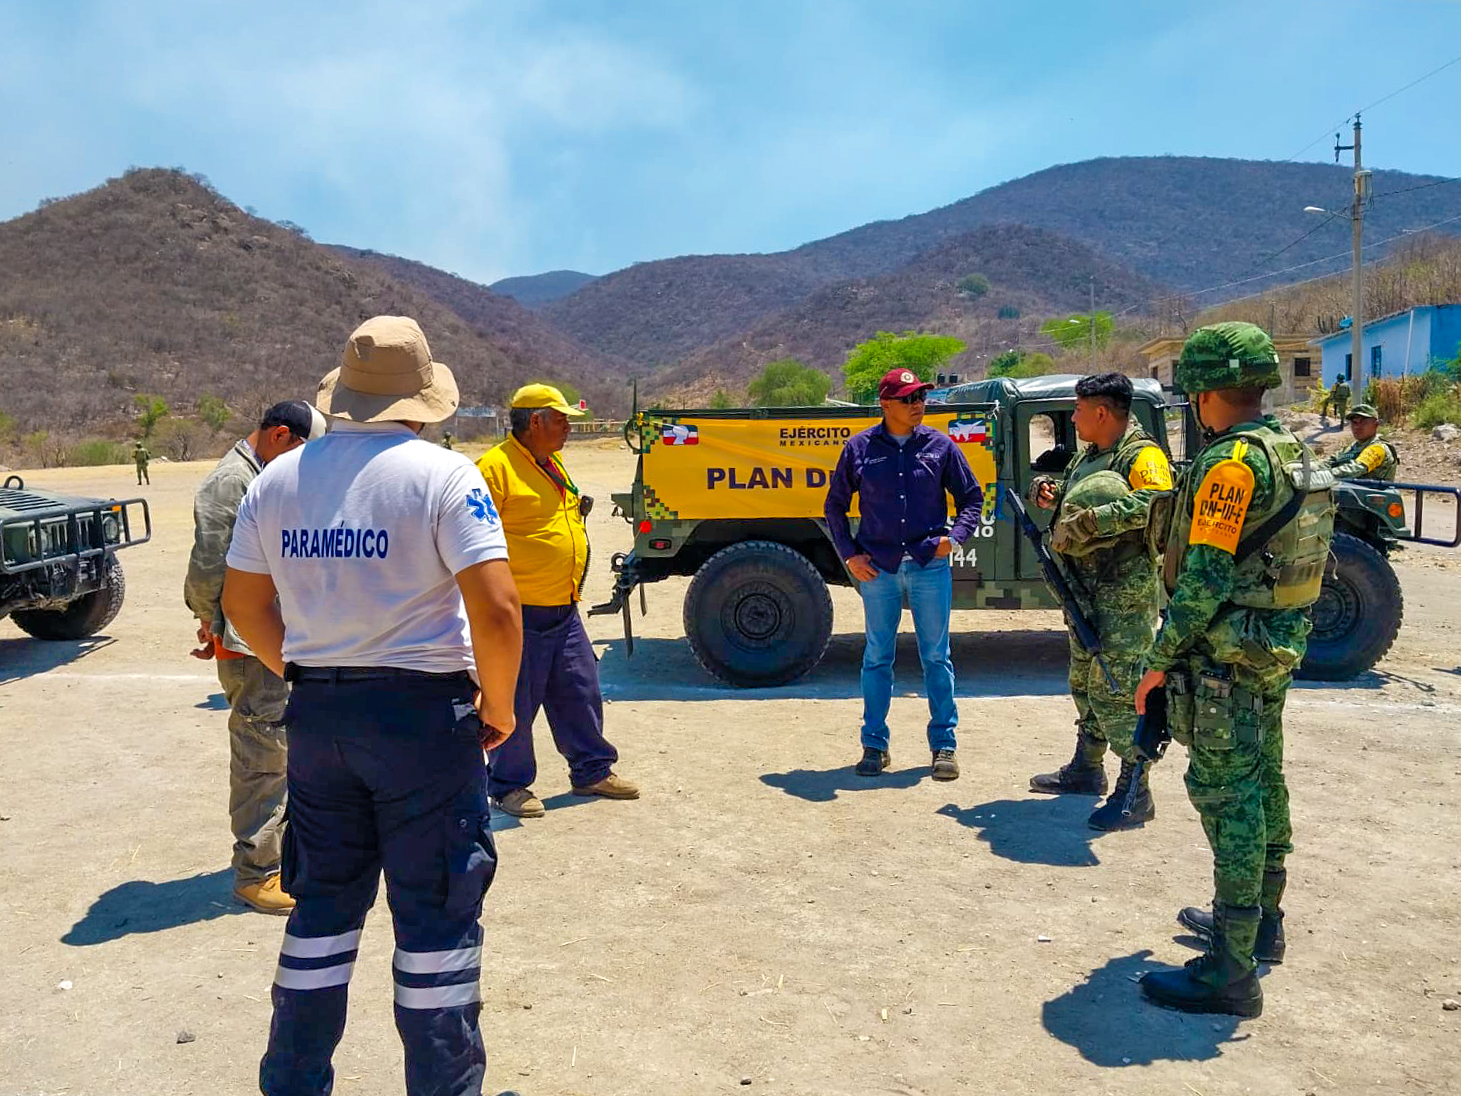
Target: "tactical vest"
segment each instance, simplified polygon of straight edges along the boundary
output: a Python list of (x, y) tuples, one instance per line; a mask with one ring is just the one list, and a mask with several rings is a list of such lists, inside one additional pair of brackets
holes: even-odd
[[(1238, 566), (1231, 604), (1256, 609), (1304, 608), (1317, 601), (1328, 559), (1334, 520), (1333, 477), (1291, 433), (1261, 424), (1221, 436), (1220, 441), (1240, 440), (1263, 449), (1274, 475), (1274, 490), (1262, 509), (1248, 509), (1236, 554)], [(1167, 537), (1162, 578), (1169, 594), (1175, 590), (1178, 570), (1188, 548), (1197, 483), (1183, 484)], [(1286, 508), (1291, 508), (1296, 495), (1300, 496), (1290, 519), (1265, 535), (1264, 525)], [(1264, 543), (1254, 542), (1254, 536), (1264, 536)], [(1201, 466), (1200, 454), (1192, 468)]]
[(1340, 462), (1356, 460), (1362, 452), (1370, 446), (1378, 444), (1386, 451), (1386, 460), (1375, 471), (1356, 478), (1380, 481), (1390, 481), (1394, 479), (1400, 459), (1398, 452), (1391, 443), (1376, 436), (1365, 442), (1355, 442), (1339, 455)]
[[(1072, 487), (1088, 476), (1101, 471), (1113, 471), (1129, 482), (1130, 472), (1141, 452), (1150, 445), (1160, 448), (1159, 444), (1138, 426), (1133, 425), (1111, 449), (1087, 459), (1089, 448), (1078, 453), (1068, 470), (1066, 478), (1055, 501), (1054, 512), (1059, 517), (1066, 497)], [(1108, 567), (1135, 557), (1146, 552), (1146, 536), (1140, 529), (1113, 538), (1110, 544), (1085, 559), (1084, 566), (1088, 569), (1093, 566)]]

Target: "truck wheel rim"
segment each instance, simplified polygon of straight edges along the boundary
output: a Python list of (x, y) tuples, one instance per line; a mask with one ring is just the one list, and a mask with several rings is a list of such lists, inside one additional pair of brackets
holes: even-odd
[(1319, 598), (1312, 608), (1313, 636), (1322, 640), (1336, 639), (1352, 633), (1360, 617), (1359, 600), (1353, 588), (1341, 579), (1323, 585)]
[(758, 590), (748, 593), (736, 600), (733, 609), (733, 620), (736, 635), (757, 644), (761, 644), (777, 635), (781, 628), (784, 615), (783, 606), (771, 591)]

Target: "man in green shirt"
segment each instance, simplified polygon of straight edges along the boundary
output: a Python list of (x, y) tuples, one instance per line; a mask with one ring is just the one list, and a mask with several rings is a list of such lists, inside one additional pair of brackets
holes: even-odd
[(1329, 457), (1326, 462), (1335, 479), (1359, 479), (1393, 482), (1399, 461), (1398, 452), (1391, 443), (1378, 437), (1379, 420), (1377, 410), (1371, 405), (1362, 403), (1355, 406), (1347, 415), (1354, 441), (1342, 451)]

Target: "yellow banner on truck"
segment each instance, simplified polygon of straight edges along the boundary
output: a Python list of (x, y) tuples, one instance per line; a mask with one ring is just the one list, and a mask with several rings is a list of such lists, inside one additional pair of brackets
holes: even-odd
[[(644, 507), (651, 520), (701, 520), (731, 518), (820, 518), (831, 477), (846, 441), (880, 420), (859, 408), (848, 414), (830, 410), (788, 415), (770, 409), (762, 416), (745, 412), (707, 413), (643, 412), (641, 418)], [(923, 425), (948, 434), (960, 448), (983, 489), (986, 524), (992, 523), (997, 506), (994, 409), (944, 411), (929, 407)]]

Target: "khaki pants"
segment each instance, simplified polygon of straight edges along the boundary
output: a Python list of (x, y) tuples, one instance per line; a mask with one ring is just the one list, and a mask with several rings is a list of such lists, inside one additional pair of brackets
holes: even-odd
[(229, 721), (231, 759), (229, 809), (235, 841), (232, 862), (237, 887), (259, 882), (279, 871), (286, 796), (286, 733), (282, 718), (289, 693), (287, 684), (254, 657), (217, 660), (218, 676), (231, 710)]

